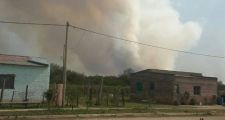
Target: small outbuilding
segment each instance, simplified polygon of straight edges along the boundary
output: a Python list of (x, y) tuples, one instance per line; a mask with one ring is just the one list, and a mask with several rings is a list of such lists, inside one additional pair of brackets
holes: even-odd
[(50, 65), (47, 61), (46, 59), (37, 57), (22, 56), (10, 55), (0, 54), (0, 87), (1, 93), (0, 100), (3, 102), (25, 102), (23, 101), (30, 102), (41, 102), (43, 99), (43, 93), (49, 88), (50, 72)]
[(143, 101), (150, 100), (154, 101), (158, 103), (171, 104), (214, 104), (216, 103), (217, 93), (217, 78), (213, 77), (206, 77), (199, 73), (175, 71), (159, 70), (155, 69), (149, 69), (134, 73), (130, 75), (131, 91), (131, 99), (136, 100)]

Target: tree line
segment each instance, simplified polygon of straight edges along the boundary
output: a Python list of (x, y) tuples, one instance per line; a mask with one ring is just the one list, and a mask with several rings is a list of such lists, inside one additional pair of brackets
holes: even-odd
[[(130, 86), (129, 78), (129, 74), (133, 72), (133, 70), (131, 69), (126, 69), (128, 70), (124, 70), (123, 74), (116, 76), (103, 76), (97, 75), (89, 76), (70, 70), (67, 71), (67, 81), (66, 100), (66, 104), (73, 107), (74, 106), (78, 107), (79, 104), (86, 104), (86, 106), (104, 105), (109, 106), (123, 106), (125, 105), (125, 101), (129, 99), (130, 93), (130, 89), (129, 84)], [(53, 89), (54, 84), (58, 84), (63, 83), (62, 78), (63, 68), (60, 66), (55, 64), (51, 64), (50, 83), (50, 89), (52, 88)], [(50, 93), (46, 92), (46, 100), (48, 96), (52, 96), (50, 91)], [(50, 100), (51, 97), (48, 99)], [(86, 103), (81, 103), (84, 102)]]
[[(88, 84), (95, 85), (99, 85), (101, 81), (101, 79), (104, 79), (104, 85), (107, 86), (129, 86), (130, 83), (128, 77), (129, 73), (131, 73), (134, 71), (131, 69), (126, 69), (128, 70), (124, 70), (124, 73), (120, 75), (116, 76), (99, 76), (101, 75), (88, 76), (84, 74), (83, 74), (70, 70), (67, 71), (67, 82), (68, 84), (79, 85), (84, 85), (90, 83)], [(55, 64), (51, 64), (50, 80), (50, 84), (59, 83), (63, 83), (62, 78), (63, 68), (60, 66)]]

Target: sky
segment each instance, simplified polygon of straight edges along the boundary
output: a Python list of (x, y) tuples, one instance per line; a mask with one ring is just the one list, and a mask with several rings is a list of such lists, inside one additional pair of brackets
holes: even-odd
[[(225, 56), (225, 23), (225, 0), (69, 0), (65, 1), (59, 0), (0, 0), (0, 20), (11, 21), (33, 22), (40, 23), (58, 23), (62, 24), (68, 21), (73, 25), (99, 32), (127, 39), (134, 41), (163, 47), (200, 53), (221, 56)], [(108, 75), (114, 75), (121, 74), (126, 68), (132, 68), (136, 71), (146, 69), (163, 69), (202, 73), (206, 76), (218, 77), (221, 81), (225, 82), (225, 59), (219, 59), (174, 52), (133, 44), (80, 30), (70, 28), (69, 35), (68, 68), (89, 75), (99, 74)], [(62, 54), (65, 35), (65, 28), (53, 27), (27, 26), (0, 24), (0, 53), (22, 55), (47, 57), (52, 63), (62, 64)]]
[[(224, 25), (225, 17), (225, 1), (223, 0), (172, 0), (172, 5), (180, 14), (180, 19), (184, 22), (190, 20), (196, 21), (201, 25), (202, 29), (202, 34), (200, 39), (197, 45), (193, 46), (190, 50), (195, 52), (214, 55), (221, 56), (225, 56), (225, 46), (224, 48), (225, 42), (225, 23)], [(201, 72), (209, 76), (215, 76), (220, 78), (218, 79), (224, 82), (225, 82), (225, 77), (224, 73), (225, 69), (225, 60), (223, 59), (219, 59), (203, 57), (185, 55), (183, 54), (179, 54), (179, 56), (176, 61), (176, 68), (174, 69), (181, 70), (185, 70), (190, 71)], [(191, 61), (190, 59), (191, 56)]]

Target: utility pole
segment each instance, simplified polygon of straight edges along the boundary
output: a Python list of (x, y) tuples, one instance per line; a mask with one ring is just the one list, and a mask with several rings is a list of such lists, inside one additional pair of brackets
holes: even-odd
[(68, 37), (69, 23), (68, 21), (66, 24), (66, 37), (64, 46), (64, 50), (63, 54), (64, 52), (63, 57), (63, 92), (62, 103), (63, 108), (65, 104), (66, 89), (67, 77), (67, 51)]

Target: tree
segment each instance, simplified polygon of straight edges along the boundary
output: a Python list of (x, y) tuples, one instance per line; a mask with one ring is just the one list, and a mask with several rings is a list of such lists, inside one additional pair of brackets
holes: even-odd
[(136, 72), (131, 68), (127, 68), (129, 69), (125, 69), (123, 72), (123, 75), (131, 75), (129, 74)]
[(66, 96), (70, 105), (71, 105), (72, 109), (73, 110), (75, 102), (76, 102), (76, 106), (78, 107), (79, 101), (78, 103), (79, 97), (79, 92), (77, 88), (73, 86), (73, 87), (68, 88), (67, 91)]
[(51, 64), (50, 75), (50, 82), (51, 84), (56, 83), (62, 83), (62, 67), (59, 66), (55, 64)]
[(222, 81), (218, 81), (218, 91), (221, 90), (225, 90), (225, 83), (224, 85)]
[(44, 97), (47, 101), (48, 105), (48, 109), (50, 109), (50, 104), (53, 97), (53, 90), (50, 89), (45, 92), (44, 93)]

